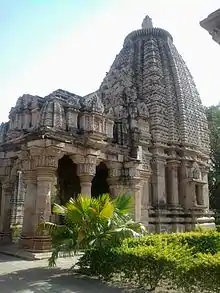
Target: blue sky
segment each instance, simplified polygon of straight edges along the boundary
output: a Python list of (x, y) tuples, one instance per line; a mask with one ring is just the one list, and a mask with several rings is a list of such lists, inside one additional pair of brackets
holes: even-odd
[(24, 93), (37, 94), (43, 96), (56, 89), (62, 88), (78, 94), (84, 95), (97, 89), (115, 57), (121, 48), (125, 37), (130, 31), (140, 28), (144, 16), (148, 14), (152, 17), (155, 26), (166, 28), (173, 36), (174, 43), (186, 62), (193, 75), (204, 104), (209, 105), (220, 101), (219, 73), (220, 65), (220, 47), (211, 38), (206, 31), (199, 26), (199, 21), (220, 7), (219, 0), (196, 0), (192, 1), (176, 0), (86, 0), (78, 1), (74, 0), (0, 0), (0, 93), (1, 97), (0, 118), (1, 122), (7, 120), (9, 109), (16, 103), (16, 99)]

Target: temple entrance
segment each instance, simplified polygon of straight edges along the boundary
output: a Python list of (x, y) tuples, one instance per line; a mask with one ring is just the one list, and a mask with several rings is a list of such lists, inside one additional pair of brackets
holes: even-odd
[(73, 162), (69, 156), (65, 155), (59, 160), (58, 164), (57, 177), (57, 196), (60, 204), (63, 205), (71, 198), (76, 198), (78, 194), (82, 193), (81, 192), (80, 180), (78, 176), (77, 175), (77, 165)]
[(107, 181), (108, 175), (108, 169), (104, 163), (102, 161), (96, 168), (96, 173), (92, 181), (91, 196), (95, 198), (102, 194), (109, 193), (109, 186)]

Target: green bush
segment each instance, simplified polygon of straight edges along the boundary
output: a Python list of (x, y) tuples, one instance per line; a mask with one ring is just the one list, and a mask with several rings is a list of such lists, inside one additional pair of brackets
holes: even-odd
[(150, 292), (154, 292), (154, 290), (166, 280), (171, 280), (175, 275), (178, 266), (181, 263), (188, 261), (192, 259), (191, 251), (185, 246), (181, 246), (173, 243), (167, 244), (167, 241), (162, 241), (158, 240), (153, 244), (155, 245), (130, 247), (123, 246), (113, 249), (94, 249), (86, 251), (77, 264), (83, 272), (106, 279), (110, 279), (117, 275), (117, 278), (120, 277), (121, 281), (129, 282)]
[(220, 251), (220, 233), (214, 230), (209, 230), (211, 231), (199, 232), (176, 233), (168, 234), (152, 234), (138, 238), (130, 238), (125, 240), (122, 244), (128, 247), (145, 246), (152, 245), (159, 240), (164, 240), (170, 243), (175, 243), (181, 245), (188, 245), (189, 248), (191, 248), (194, 254), (199, 253), (209, 253), (214, 254)]
[(205, 292), (220, 293), (220, 252), (214, 255), (208, 254), (203, 254), (199, 253), (189, 262), (180, 264), (177, 268), (176, 274), (174, 279), (173, 279), (177, 287), (182, 289), (183, 291), (188, 293), (191, 292)]
[(172, 244), (168, 244), (165, 242), (158, 242), (151, 246), (143, 246), (132, 248), (125, 247), (121, 248), (118, 252), (118, 256), (117, 267), (119, 264), (123, 279), (127, 280), (135, 284), (140, 288), (142, 288), (148, 292), (154, 292), (159, 286), (163, 286), (165, 282), (166, 284), (175, 284), (172, 280), (176, 278), (175, 276), (178, 266), (183, 262), (189, 262), (192, 258), (189, 250), (185, 247)]
[(216, 229), (219, 233), (220, 231), (220, 225), (216, 225)]
[(77, 264), (77, 266), (79, 266), (81, 272), (85, 274), (102, 278), (106, 280), (110, 280), (113, 276), (114, 274), (118, 273), (120, 274), (121, 267), (119, 263), (119, 257), (118, 250), (113, 248), (101, 248), (97, 249), (94, 248), (86, 250), (86, 251), (80, 259)]
[(124, 240), (121, 246), (116, 248), (95, 249), (87, 250), (78, 263), (78, 265), (82, 271), (101, 278), (114, 280), (119, 279), (121, 283), (125, 282), (143, 288), (147, 292), (155, 292), (155, 288), (162, 287), (164, 291), (170, 286), (175, 289), (181, 289), (181, 292), (220, 292), (220, 260), (219, 237), (220, 234), (214, 231), (208, 231), (206, 232), (197, 232), (166, 234), (158, 234), (150, 235), (138, 238), (131, 238)]
[(80, 195), (75, 199), (70, 199), (64, 206), (56, 204), (53, 205), (53, 213), (63, 217), (63, 224), (58, 225), (52, 222), (41, 222), (37, 228), (37, 232), (41, 234), (45, 232), (51, 236), (52, 240), (52, 253), (49, 262), (49, 266), (55, 266), (57, 258), (61, 255), (65, 257), (87, 249), (109, 247), (118, 245), (120, 246), (122, 241), (126, 238), (134, 236), (138, 236), (146, 234), (146, 228), (140, 223), (134, 222), (130, 214), (132, 203), (132, 196), (128, 195), (118, 196), (113, 199), (107, 194), (103, 194), (97, 198), (93, 198), (85, 195)]

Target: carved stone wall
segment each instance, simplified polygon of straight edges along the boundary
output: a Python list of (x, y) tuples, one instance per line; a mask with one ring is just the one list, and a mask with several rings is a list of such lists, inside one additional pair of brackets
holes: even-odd
[[(173, 43), (172, 36), (165, 30), (153, 27), (152, 20), (147, 16), (142, 23), (142, 29), (131, 32), (126, 38), (123, 46), (98, 90), (84, 97), (59, 89), (44, 97), (24, 95), (18, 99), (16, 105), (11, 109), (8, 122), (1, 124), (0, 129), (0, 180), (3, 186), (2, 209), (11, 212), (13, 194), (18, 194), (11, 188), (3, 189), (10, 182), (15, 182), (15, 170), (21, 170), (24, 177), (26, 190), (23, 231), (23, 242), (32, 240), (39, 245), (34, 234), (34, 228), (41, 219), (49, 220), (50, 216), (51, 191), (56, 175), (59, 159), (65, 155), (69, 156), (76, 165), (82, 193), (91, 195), (91, 187), (97, 165), (102, 161), (107, 167), (109, 189), (113, 197), (126, 192), (133, 194), (134, 200), (133, 216), (138, 221), (144, 221), (151, 231), (181, 231), (193, 228), (202, 218), (203, 224), (212, 224), (213, 220), (209, 212), (207, 173), (208, 173), (209, 148), (208, 125), (196, 86), (186, 65)], [(6, 221), (8, 214), (2, 213), (0, 222), (3, 233), (8, 229)]]

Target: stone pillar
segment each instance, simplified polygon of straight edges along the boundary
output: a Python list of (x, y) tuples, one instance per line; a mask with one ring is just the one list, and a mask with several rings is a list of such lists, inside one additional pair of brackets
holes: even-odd
[(96, 171), (96, 163), (97, 159), (96, 156), (88, 156), (84, 157), (80, 155), (76, 156), (73, 156), (73, 160), (77, 162), (77, 175), (78, 175), (80, 179), (81, 189), (81, 194), (91, 197), (91, 194), (92, 180), (95, 175)]
[(124, 164), (124, 169), (125, 181), (127, 181), (127, 184), (129, 192), (133, 195), (134, 200), (133, 213), (134, 221), (139, 222), (140, 222), (141, 218), (141, 209), (142, 205), (141, 190), (143, 183), (141, 179), (140, 169), (139, 168), (140, 166), (138, 162), (128, 162)]
[(168, 191), (169, 194), (167, 194), (168, 200), (169, 198), (168, 202), (171, 206), (175, 207), (179, 206), (179, 194), (178, 175), (178, 168), (180, 163), (178, 161), (174, 160), (170, 161), (169, 160), (167, 164), (168, 178), (168, 182), (169, 186)]
[(208, 179), (208, 172), (207, 168), (203, 168), (205, 169), (202, 169), (202, 180), (204, 183), (202, 189), (203, 203), (205, 207), (205, 208), (209, 209), (209, 194)]
[(82, 195), (91, 197), (91, 192), (92, 182), (93, 176), (88, 176), (88, 175), (86, 176), (79, 176), (80, 178), (81, 189), (81, 193)]
[(120, 180), (122, 174), (121, 172), (122, 168), (122, 164), (119, 162), (112, 162), (108, 164), (109, 173), (108, 180), (108, 182), (110, 191), (110, 195), (114, 198), (119, 195), (121, 195), (125, 193), (126, 191), (126, 189), (122, 182), (122, 180)]
[(10, 243), (11, 241), (11, 233), (10, 229), (11, 219), (11, 200), (13, 196), (13, 190), (12, 185), (9, 181), (5, 181), (2, 185), (2, 200), (1, 205), (0, 224), (0, 243)]
[(141, 207), (141, 188), (140, 184), (134, 184), (131, 191), (133, 192), (134, 196), (134, 219), (136, 222), (140, 222), (141, 220), (141, 210), (142, 212)]
[(147, 226), (149, 223), (149, 209), (151, 204), (150, 201), (150, 186), (149, 177), (148, 180), (144, 182), (143, 186), (142, 186), (141, 203), (141, 222)]
[(24, 207), (24, 199), (25, 191), (23, 179), (23, 175), (21, 171), (17, 171), (17, 176), (15, 181), (14, 196), (12, 204), (12, 223), (10, 224), (15, 225), (16, 224), (22, 225), (23, 221)]
[[(35, 252), (46, 251), (51, 249), (51, 238), (43, 232), (38, 232), (37, 228), (40, 222), (49, 221), (51, 214), (51, 191), (55, 182), (55, 176), (58, 165), (59, 157), (61, 153), (59, 149), (50, 145), (47, 147), (42, 147), (34, 146), (25, 151), (21, 155), (22, 163), (22, 167), (25, 175), (27, 187), (24, 212), (24, 216), (23, 231), (21, 241), (21, 246)], [(31, 224), (26, 224), (27, 222), (31, 222)], [(50, 141), (46, 142), (49, 144)]]
[(164, 207), (166, 204), (166, 195), (165, 176), (165, 168), (166, 160), (158, 157), (152, 160), (152, 170), (153, 172), (152, 177), (153, 197), (153, 205), (159, 207)]
[[(51, 211), (51, 194), (54, 187), (55, 181), (55, 174), (56, 170), (52, 167), (46, 167), (44, 168), (38, 168), (37, 171), (37, 191), (35, 217), (36, 217), (35, 228), (36, 229), (39, 224), (39, 223), (44, 222), (50, 221)], [(36, 235), (36, 231), (35, 234), (33, 241), (33, 250), (36, 251), (46, 251), (51, 249), (51, 240), (49, 236), (47, 235), (42, 235), (42, 233), (39, 234), (41, 235)]]
[(193, 204), (193, 200), (192, 185), (190, 181), (189, 180), (189, 169), (190, 167), (189, 162), (185, 161), (187, 160), (182, 160), (182, 162), (180, 166), (180, 183), (179, 181), (180, 187), (180, 194), (179, 196), (180, 204), (186, 209), (192, 208)]
[(32, 249), (33, 247), (33, 239), (35, 232), (36, 228), (36, 210), (37, 186), (36, 173), (33, 171), (29, 171), (25, 173), (24, 179), (26, 186), (26, 193), (24, 203), (24, 213), (22, 230), (20, 242), (21, 247), (27, 249)]

